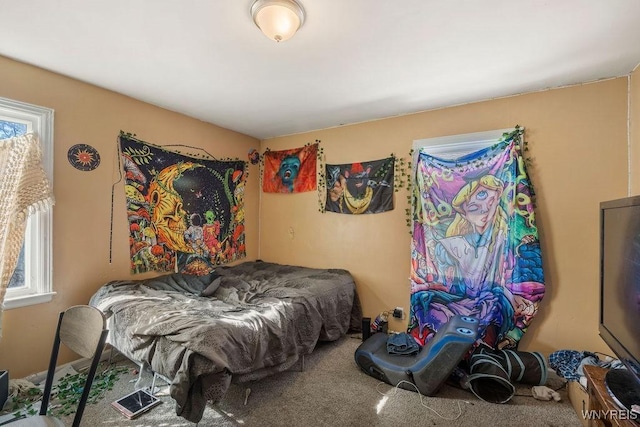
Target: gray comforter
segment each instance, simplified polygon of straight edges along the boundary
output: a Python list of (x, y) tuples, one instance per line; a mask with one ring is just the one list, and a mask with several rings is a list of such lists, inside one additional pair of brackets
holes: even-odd
[(318, 340), (329, 341), (338, 339), (350, 329), (358, 329), (361, 315), (353, 278), (346, 270), (305, 268), (256, 261), (217, 269), (214, 273), (202, 277), (173, 274), (137, 281), (116, 281), (103, 285), (91, 299), (90, 304), (102, 310), (108, 318), (109, 342), (127, 357), (135, 361), (149, 364), (152, 370), (172, 380), (170, 391), (176, 403), (176, 413), (189, 421), (198, 422), (201, 418), (207, 401), (216, 402), (223, 398), (232, 380), (240, 382), (258, 379), (290, 368), (303, 355), (311, 353)]

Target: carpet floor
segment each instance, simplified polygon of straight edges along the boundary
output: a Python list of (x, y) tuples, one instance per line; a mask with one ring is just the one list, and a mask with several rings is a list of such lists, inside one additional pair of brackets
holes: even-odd
[[(434, 397), (425, 397), (415, 392), (394, 388), (363, 373), (355, 363), (353, 355), (360, 342), (359, 336), (345, 336), (336, 342), (319, 344), (313, 353), (305, 358), (303, 371), (299, 365), (286, 372), (258, 381), (242, 384), (232, 384), (225, 398), (217, 404), (208, 406), (198, 426), (399, 426), (408, 425), (433, 426), (582, 426), (569, 401), (564, 380), (551, 371), (547, 386), (558, 390), (562, 398), (561, 402), (536, 400), (531, 395), (531, 386), (518, 385), (516, 395), (506, 404), (492, 404), (480, 400), (468, 391), (445, 384)], [(138, 427), (189, 426), (193, 424), (175, 415), (174, 403), (168, 395), (168, 386), (158, 393), (162, 403), (133, 420), (128, 420), (111, 406), (111, 402), (133, 391), (137, 376), (134, 371), (135, 365), (126, 360), (118, 360), (116, 364), (130, 367), (97, 404), (87, 405), (83, 419), (82, 426), (134, 426)], [(150, 385), (152, 379), (143, 377), (143, 382)], [(70, 426), (72, 417), (65, 420)]]

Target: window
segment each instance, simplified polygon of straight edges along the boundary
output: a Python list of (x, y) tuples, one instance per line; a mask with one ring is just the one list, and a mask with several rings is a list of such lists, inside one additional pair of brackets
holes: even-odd
[(413, 140), (413, 148), (414, 152), (413, 161), (414, 166), (417, 161), (417, 157), (420, 151), (428, 152), (431, 155), (447, 159), (454, 159), (490, 146), (498, 142), (503, 137), (504, 133), (509, 133), (515, 130), (515, 128), (509, 128), (505, 129), (495, 130), (490, 131), (447, 136), (417, 140)]
[[(499, 142), (505, 133), (513, 132), (516, 128), (507, 128), (482, 132), (462, 134), (423, 139), (413, 141), (413, 155), (412, 160), (413, 172), (412, 181), (416, 177), (418, 157), (420, 152), (424, 152), (443, 159), (452, 160), (493, 145)], [(411, 215), (413, 215), (414, 204), (412, 203), (411, 209), (412, 209)]]
[[(52, 213), (50, 209), (44, 212), (30, 215), (27, 224), (24, 243), (17, 266), (6, 293), (4, 304), (5, 310), (43, 302), (50, 301), (53, 295), (52, 286)], [(29, 133), (38, 135), (42, 148), (43, 166), (52, 185), (53, 185), (53, 110), (0, 97), (0, 140)]]

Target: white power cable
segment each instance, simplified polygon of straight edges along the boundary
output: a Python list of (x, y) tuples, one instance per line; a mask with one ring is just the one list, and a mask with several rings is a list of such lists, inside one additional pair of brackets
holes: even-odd
[[(376, 390), (380, 394), (386, 397), (391, 396), (396, 394), (400, 385), (404, 383), (414, 388), (420, 397), (420, 404), (424, 407), (431, 411), (435, 414), (442, 419), (449, 421), (453, 421), (458, 419), (462, 414), (462, 408), (460, 399), (455, 401), (458, 405), (458, 413), (455, 417), (451, 418), (444, 416), (426, 404), (423, 399), (425, 396), (421, 394), (416, 385), (410, 382), (405, 380), (401, 380), (392, 390), (386, 393), (379, 390), (380, 385), (389, 385), (384, 382), (377, 383)], [(466, 403), (471, 403), (467, 401), (463, 401)]]

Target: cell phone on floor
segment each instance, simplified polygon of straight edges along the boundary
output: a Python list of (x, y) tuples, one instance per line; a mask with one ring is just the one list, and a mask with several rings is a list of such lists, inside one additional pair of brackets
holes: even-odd
[(113, 402), (111, 405), (129, 419), (133, 419), (161, 403), (161, 400), (144, 390), (137, 390)]

